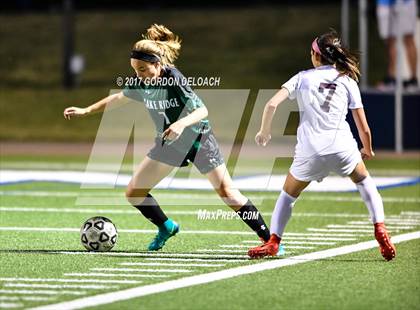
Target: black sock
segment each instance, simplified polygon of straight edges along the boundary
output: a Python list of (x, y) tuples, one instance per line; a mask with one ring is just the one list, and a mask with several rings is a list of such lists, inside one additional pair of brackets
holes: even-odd
[(246, 204), (237, 211), (236, 212), (241, 218), (251, 229), (257, 233), (257, 235), (265, 241), (268, 241), (270, 237), (270, 232), (260, 213), (249, 199)]
[(158, 203), (151, 194), (147, 194), (147, 196), (143, 202), (141, 204), (134, 206), (136, 208), (148, 219), (154, 224), (158, 226), (158, 227), (162, 225), (168, 218), (160, 207)]

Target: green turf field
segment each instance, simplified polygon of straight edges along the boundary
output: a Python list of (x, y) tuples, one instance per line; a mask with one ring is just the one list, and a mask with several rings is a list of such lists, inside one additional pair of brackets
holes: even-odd
[[(240, 220), (199, 220), (197, 210), (228, 210), (212, 191), (154, 191), (154, 195), (162, 204), (168, 215), (181, 224), (181, 233), (169, 241), (162, 251), (153, 254), (144, 250), (153, 236), (154, 227), (125, 202), (122, 188), (110, 190), (80, 189), (80, 185), (61, 183), (38, 183), (0, 185), (1, 198), (0, 209), (0, 233), (2, 241), (0, 247), (0, 307), (5, 308), (28, 308), (74, 300), (96, 295), (103, 301), (109, 297), (105, 293), (122, 291), (129, 288), (137, 288), (136, 292), (150, 290), (150, 285), (155, 284), (158, 289), (156, 293), (97, 306), (97, 309), (243, 309), (273, 308), (296, 309), (418, 309), (420, 302), (420, 243), (418, 237), (397, 244), (397, 258), (391, 262), (384, 262), (376, 246), (362, 251), (356, 249), (345, 255), (334, 255), (321, 260), (304, 261), (300, 256), (372, 240), (372, 228), (366, 210), (357, 193), (304, 193), (296, 205), (284, 239), (286, 254), (273, 259), (254, 261), (246, 259), (247, 248), (258, 244), (258, 240)], [(420, 230), (420, 185), (382, 189), (388, 225), (394, 238)], [(86, 219), (100, 214), (113, 220), (119, 231), (119, 239), (115, 248), (108, 254), (91, 254), (85, 251), (79, 240), (79, 228)], [(254, 272), (262, 262), (289, 262), (300, 263), (259, 271), (211, 282), (209, 273), (220, 271), (222, 275), (230, 273), (233, 268), (251, 265)], [(268, 224), (277, 192), (248, 192), (247, 194), (259, 207)], [(416, 161), (394, 161), (392, 167), (386, 162), (373, 168), (385, 175), (387, 168), (402, 175), (408, 170), (417, 176)], [(165, 282), (182, 279), (188, 284), (195, 275), (202, 275), (209, 283), (169, 290), (163, 286)], [(23, 157), (3, 159), (1, 169), (13, 168), (18, 162), (24, 163)], [(94, 204), (86, 204), (88, 197), (102, 198)], [(44, 162), (55, 163), (44, 157)], [(50, 309), (61, 309), (60, 305)]]

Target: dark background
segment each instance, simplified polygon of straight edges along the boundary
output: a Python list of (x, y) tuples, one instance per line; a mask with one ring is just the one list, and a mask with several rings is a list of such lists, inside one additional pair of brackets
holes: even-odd
[[(254, 92), (263, 89), (278, 89), (280, 85), (297, 72), (311, 67), (309, 54), (310, 44), (314, 37), (333, 28), (340, 32), (341, 22), (341, 1), (214, 1), (87, 1), (73, 0), (74, 9), (72, 43), (73, 54), (83, 56), (85, 69), (74, 79), (74, 87), (65, 87), (65, 51), (69, 52), (63, 9), (64, 1), (0, 1), (0, 37), (2, 41), (0, 52), (0, 141), (94, 141), (100, 120), (99, 114), (71, 124), (71, 131), (62, 117), (62, 110), (69, 105), (86, 106), (108, 95), (110, 90), (116, 88), (116, 77), (133, 75), (129, 62), (129, 53), (132, 46), (152, 23), (164, 24), (183, 39), (181, 53), (175, 64), (187, 76), (221, 76), (221, 89), (249, 89)], [(368, 84), (373, 87), (385, 76), (385, 48), (377, 33), (375, 1), (369, 1), (368, 43), (369, 47)], [(389, 112), (386, 116), (387, 127), (393, 119), (392, 98), (388, 96), (384, 101), (379, 97), (369, 97), (365, 105), (373, 104), (374, 108), (366, 108), (369, 114)], [(358, 49), (358, 1), (350, 1), (350, 49)], [(387, 148), (394, 143), (389, 140), (392, 133), (383, 141), (385, 135), (377, 135), (380, 127), (373, 130), (378, 145)], [(418, 140), (418, 128), (414, 128), (414, 141)], [(222, 113), (212, 118), (227, 117)], [(382, 101), (387, 108), (380, 110)], [(375, 122), (376, 126), (383, 126), (381, 122)], [(408, 108), (406, 115), (413, 115)], [(411, 133), (405, 139), (411, 140)]]

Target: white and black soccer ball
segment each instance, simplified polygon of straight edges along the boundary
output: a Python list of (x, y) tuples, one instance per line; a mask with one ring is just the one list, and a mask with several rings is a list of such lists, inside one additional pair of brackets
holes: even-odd
[(103, 217), (97, 216), (99, 217), (93, 217), (89, 219), (83, 224), (81, 228), (80, 233), (81, 242), (85, 248), (89, 251), (93, 251), (104, 252), (111, 250), (115, 245), (117, 241), (118, 235), (117, 229), (110, 219)]

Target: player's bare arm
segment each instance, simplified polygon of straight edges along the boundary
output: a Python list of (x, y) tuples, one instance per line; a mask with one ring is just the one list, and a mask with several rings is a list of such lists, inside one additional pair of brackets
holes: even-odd
[(195, 110), (191, 113), (184, 117), (180, 119), (176, 122), (170, 125), (170, 127), (164, 131), (162, 136), (164, 139), (171, 140), (176, 140), (182, 133), (185, 127), (195, 124), (204, 119), (208, 116), (208, 111), (206, 107), (200, 107)]
[(367, 160), (373, 158), (375, 155), (372, 148), (372, 143), (371, 132), (369, 126), (367, 122), (366, 116), (363, 108), (360, 108), (352, 110), (352, 114), (356, 124), (358, 131), (359, 136), (362, 142), (363, 148), (360, 150), (362, 155), (362, 158)]
[(271, 129), (272, 121), (278, 105), (282, 103), (288, 97), (289, 93), (286, 88), (281, 88), (266, 104), (263, 112), (262, 121), (260, 129), (255, 138), (256, 143), (261, 146), (266, 146), (269, 141), (270, 141), (271, 137)]
[(69, 107), (64, 110), (64, 117), (69, 120), (73, 117), (81, 117), (96, 113), (102, 112), (106, 109), (104, 108), (112, 106), (112, 108), (119, 106), (128, 102), (129, 98), (125, 97), (122, 92), (118, 92), (120, 93), (110, 95), (91, 105), (85, 108), (73, 107)]

